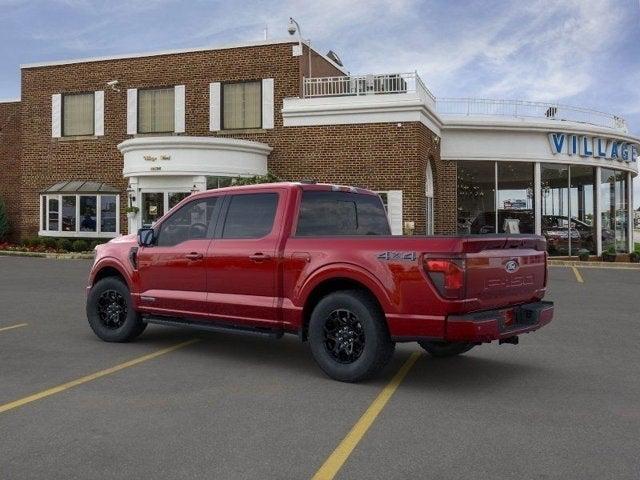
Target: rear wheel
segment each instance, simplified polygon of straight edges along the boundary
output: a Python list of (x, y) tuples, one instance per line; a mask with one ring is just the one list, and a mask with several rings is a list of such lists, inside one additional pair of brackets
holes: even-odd
[(126, 342), (134, 339), (142, 333), (146, 327), (140, 316), (132, 307), (131, 295), (127, 286), (122, 280), (116, 277), (109, 277), (99, 280), (92, 288), (88, 296), (86, 310), (89, 323), (95, 334), (101, 339), (108, 342)]
[(322, 370), (333, 379), (346, 382), (357, 382), (374, 376), (389, 362), (396, 346), (389, 337), (384, 316), (376, 302), (367, 294), (357, 290), (333, 292), (322, 299), (313, 310), (309, 324), (309, 340), (313, 357)]
[(448, 357), (462, 354), (472, 349), (475, 345), (474, 343), (462, 342), (431, 341), (418, 341), (421, 347), (434, 357)]

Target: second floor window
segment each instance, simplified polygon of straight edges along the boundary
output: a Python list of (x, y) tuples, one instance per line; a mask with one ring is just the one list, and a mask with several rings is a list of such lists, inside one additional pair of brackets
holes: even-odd
[(71, 94), (63, 94), (63, 107), (62, 136), (86, 136), (94, 134), (94, 92), (89, 93)]
[(138, 133), (165, 133), (174, 132), (175, 128), (175, 90), (172, 86), (171, 88), (151, 89), (139, 90), (138, 95)]
[(253, 129), (262, 127), (262, 102), (261, 91), (262, 85), (260, 81), (253, 82), (229, 83), (223, 84), (222, 129)]

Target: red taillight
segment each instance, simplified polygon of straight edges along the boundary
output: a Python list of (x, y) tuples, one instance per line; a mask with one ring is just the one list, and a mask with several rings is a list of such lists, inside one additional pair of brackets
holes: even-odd
[(443, 297), (449, 299), (460, 299), (464, 298), (465, 272), (464, 260), (460, 259), (439, 259), (425, 258), (423, 263), (425, 270), (434, 286)]

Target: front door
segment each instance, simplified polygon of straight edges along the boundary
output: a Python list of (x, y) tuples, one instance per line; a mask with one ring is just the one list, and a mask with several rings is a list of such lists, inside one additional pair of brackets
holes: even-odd
[(208, 249), (206, 262), (208, 299), (208, 311), (212, 315), (235, 323), (269, 327), (278, 323), (276, 303), (279, 229), (280, 221), (276, 217), (279, 197), (283, 195), (282, 190), (269, 192), (235, 194), (227, 198), (226, 215), (222, 214), (221, 223), (217, 230), (215, 239)]
[(138, 267), (140, 282), (140, 302), (141, 310), (150, 313), (181, 316), (198, 316), (204, 314), (206, 301), (206, 276), (204, 260), (213, 235), (214, 224), (217, 213), (217, 197), (200, 197), (185, 204), (165, 219), (156, 228), (156, 244), (149, 247), (140, 247), (138, 253)]

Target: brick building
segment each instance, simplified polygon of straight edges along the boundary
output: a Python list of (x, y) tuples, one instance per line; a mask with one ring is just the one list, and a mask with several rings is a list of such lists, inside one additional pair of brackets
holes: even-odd
[[(514, 231), (549, 234), (561, 253), (585, 247), (600, 253), (611, 241), (619, 251), (630, 248), (631, 180), (637, 173), (637, 139), (628, 135), (623, 119), (603, 114), (583, 119), (584, 109), (530, 103), (435, 99), (416, 73), (352, 76), (336, 60), (288, 40), (222, 47), (32, 64), (21, 67), (21, 101), (0, 103), (0, 193), (6, 201), (15, 237), (36, 236), (111, 238), (151, 223), (192, 191), (228, 185), (233, 177), (272, 173), (284, 180), (306, 179), (365, 187), (380, 192), (387, 206), (393, 233), (444, 234)], [(139, 210), (126, 214), (128, 205)]]

